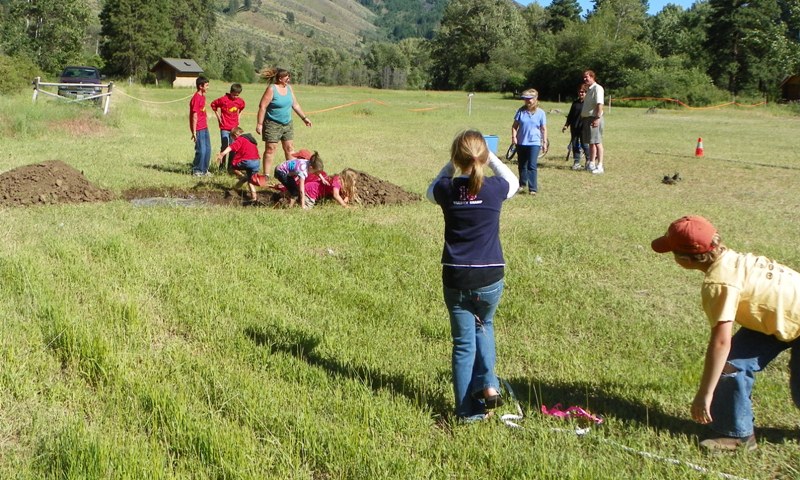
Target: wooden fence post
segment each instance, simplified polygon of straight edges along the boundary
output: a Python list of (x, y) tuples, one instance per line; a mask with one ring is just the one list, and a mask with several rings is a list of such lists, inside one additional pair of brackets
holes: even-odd
[(32, 100), (35, 104), (38, 96), (39, 87), (40, 77), (36, 77), (33, 82), (34, 88)]
[(104, 115), (106, 115), (109, 109), (109, 105), (111, 100), (111, 96), (113, 88), (113, 82), (109, 82), (108, 87), (108, 93), (106, 99), (105, 97), (104, 111)]

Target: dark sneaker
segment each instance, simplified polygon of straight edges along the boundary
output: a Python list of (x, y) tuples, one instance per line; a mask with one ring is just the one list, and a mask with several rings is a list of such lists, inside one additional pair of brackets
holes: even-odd
[(754, 451), (757, 447), (757, 443), (754, 435), (750, 435), (749, 437), (727, 437), (709, 438), (699, 443), (701, 448), (708, 451), (732, 451), (740, 449), (747, 451)]
[(497, 395), (492, 395), (484, 398), (484, 404), (487, 409), (494, 409), (503, 406), (505, 402), (499, 394), (495, 394)]

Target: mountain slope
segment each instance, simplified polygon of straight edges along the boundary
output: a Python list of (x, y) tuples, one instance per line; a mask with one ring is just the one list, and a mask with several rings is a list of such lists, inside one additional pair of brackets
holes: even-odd
[(374, 38), (378, 30), (374, 23), (377, 15), (353, 0), (262, 0), (254, 2), (249, 10), (241, 11), (233, 15), (223, 15), (218, 18), (218, 25), (224, 37), (237, 39), (243, 43), (249, 42), (269, 46), (272, 51), (281, 51), (310, 48), (321, 46), (352, 52), (360, 51), (365, 38)]

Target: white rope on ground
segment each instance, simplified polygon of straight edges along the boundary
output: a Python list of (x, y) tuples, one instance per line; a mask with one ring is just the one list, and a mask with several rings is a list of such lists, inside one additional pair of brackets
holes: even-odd
[[(748, 479), (727, 473), (714, 471), (692, 463), (678, 459), (662, 456), (642, 450), (638, 450), (621, 444), (612, 440), (600, 437), (590, 437), (597, 441), (603, 442), (616, 447), (627, 452), (636, 454), (646, 458), (674, 465), (685, 466), (700, 473), (717, 476), (726, 480), (748, 480)], [(517, 429), (524, 429), (524, 427), (515, 422), (524, 419), (524, 414), (518, 400), (515, 395), (509, 383), (504, 379), (500, 379), (507, 390), (511, 399), (516, 405), (517, 414), (505, 414), (500, 416), (500, 420), (507, 426)], [(550, 428), (551, 431), (563, 433), (570, 433), (582, 437), (589, 433), (590, 427), (585, 428), (566, 429), (558, 428)]]
[(194, 93), (180, 99), (168, 101), (150, 101), (134, 97), (126, 93), (121, 89), (116, 89), (113, 93), (119, 93), (127, 97), (132, 99), (143, 103), (154, 104), (167, 104), (179, 102), (184, 101), (192, 97)]
[(637, 454), (643, 457), (660, 461), (666, 463), (677, 465), (683, 465), (703, 474), (715, 475), (728, 480), (748, 480), (745, 478), (721, 472), (717, 472), (689, 462), (673, 458), (665, 457), (648, 452), (634, 449), (605, 438), (599, 438), (599, 440), (617, 447), (625, 451)]

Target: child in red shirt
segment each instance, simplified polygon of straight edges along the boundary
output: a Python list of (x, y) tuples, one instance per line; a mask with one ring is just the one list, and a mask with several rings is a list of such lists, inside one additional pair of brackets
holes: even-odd
[[(220, 129), (221, 141), (221, 151), (225, 150), (232, 141), (231, 136), (231, 130), (239, 125), (240, 114), (245, 109), (245, 101), (239, 97), (242, 91), (242, 86), (238, 83), (233, 83), (230, 88), (230, 92), (211, 102), (210, 106), (218, 121)], [(225, 170), (225, 156), (219, 163), (220, 171)], [(228, 168), (231, 168), (233, 159), (232, 153), (228, 158)]]
[(243, 129), (239, 127), (234, 127), (231, 131), (231, 135), (233, 142), (217, 155), (217, 160), (220, 161), (227, 155), (232, 152), (234, 154), (231, 164), (232, 171), (239, 179), (233, 190), (238, 190), (247, 182), (251, 202), (257, 202), (257, 193), (252, 180), (253, 176), (259, 172), (260, 164), (260, 157), (257, 145), (257, 140), (249, 134), (244, 133)]
[(209, 80), (201, 76), (196, 79), (196, 84), (197, 90), (191, 99), (189, 105), (189, 123), (193, 141), (195, 145), (195, 154), (192, 166), (192, 171), (194, 176), (207, 176), (211, 174), (208, 171), (211, 150), (210, 137), (208, 133), (207, 122), (207, 115), (205, 109), (205, 96), (209, 86)]

